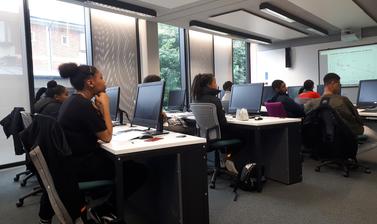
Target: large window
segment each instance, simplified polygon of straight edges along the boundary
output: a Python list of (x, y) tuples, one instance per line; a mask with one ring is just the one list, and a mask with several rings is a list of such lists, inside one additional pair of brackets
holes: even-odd
[(232, 64), (233, 76), (233, 82), (236, 84), (240, 84), (248, 82), (248, 64), (247, 47), (247, 43), (244, 41), (237, 40), (233, 40), (233, 60)]
[(83, 6), (52, 0), (29, 0), (30, 10), (31, 31), (33, 40), (32, 43), (33, 65), (35, 80), (35, 87), (38, 88), (45, 85), (48, 79), (60, 79), (57, 68), (61, 63), (70, 62), (75, 62), (79, 64), (87, 64), (85, 37), (85, 27), (84, 8)]
[(165, 79), (165, 90), (164, 105), (167, 105), (167, 97), (170, 90), (182, 89), (181, 75), (180, 56), (180, 41), (179, 28), (173, 26), (162, 24), (158, 24), (158, 38), (159, 48), (160, 68), (160, 72), (161, 78)]

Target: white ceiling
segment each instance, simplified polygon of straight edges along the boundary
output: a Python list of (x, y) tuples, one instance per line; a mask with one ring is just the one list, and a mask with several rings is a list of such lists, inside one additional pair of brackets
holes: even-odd
[[(373, 27), (377, 29), (377, 0), (118, 0), (130, 3), (153, 9), (157, 11), (157, 17), (148, 20), (172, 25), (184, 28), (189, 28), (189, 24), (191, 20), (195, 20), (221, 27), (270, 39), (275, 43), (283, 41), (310, 38), (322, 38), (317, 34), (306, 31), (308, 27), (299, 23), (288, 23), (270, 15), (264, 13), (259, 10), (259, 5), (263, 2), (267, 2), (293, 15), (309, 22), (328, 31), (330, 35), (339, 35), (342, 29), (349, 28), (358, 28)], [(232, 11), (239, 11), (232, 14), (214, 17), (214, 15), (219, 15)], [(253, 13), (249, 14), (238, 10), (243, 10)], [(309, 34), (306, 36), (296, 30)]]
[(236, 28), (248, 31), (252, 31), (254, 33), (270, 38), (274, 40), (282, 40), (298, 38), (302, 37), (306, 37), (307, 35), (303, 33), (286, 27), (254, 15), (248, 12), (241, 10), (209, 18), (210, 20)]
[(140, 0), (140, 1), (152, 4), (158, 6), (165, 7), (163, 8), (171, 9), (179, 7), (190, 4), (195, 2), (199, 2), (204, 0)]
[(376, 21), (371, 18), (356, 4), (351, 0), (294, 0), (289, 0), (289, 1), (303, 9), (335, 26), (341, 29), (352, 28), (358, 28), (375, 26), (377, 25)]

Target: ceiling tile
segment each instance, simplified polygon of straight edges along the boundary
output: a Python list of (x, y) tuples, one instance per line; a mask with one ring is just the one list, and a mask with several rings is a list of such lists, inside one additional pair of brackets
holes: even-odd
[(308, 36), (305, 34), (297, 31), (267, 20), (255, 15), (243, 10), (239, 10), (233, 12), (209, 18), (210, 20), (240, 29), (248, 31), (268, 37), (275, 40), (284, 40), (298, 38)]

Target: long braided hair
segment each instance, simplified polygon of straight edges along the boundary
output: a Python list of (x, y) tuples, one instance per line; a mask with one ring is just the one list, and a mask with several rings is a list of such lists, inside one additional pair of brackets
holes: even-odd
[(192, 83), (191, 91), (192, 99), (195, 100), (199, 99), (202, 96), (203, 92), (203, 88), (208, 87), (206, 86), (210, 85), (214, 78), (214, 75), (209, 73), (202, 73), (204, 74), (200, 74), (196, 75)]

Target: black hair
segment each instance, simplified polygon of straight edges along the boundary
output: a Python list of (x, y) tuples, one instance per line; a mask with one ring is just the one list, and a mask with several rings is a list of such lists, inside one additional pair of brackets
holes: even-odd
[(156, 82), (161, 81), (161, 77), (154, 74), (151, 74), (147, 76), (143, 79), (143, 83)]
[(84, 89), (85, 83), (86, 80), (92, 77), (96, 74), (98, 70), (93, 66), (87, 65), (79, 65), (79, 66), (75, 63), (64, 63), (60, 65), (59, 65), (58, 69), (61, 77), (64, 78), (69, 78), (72, 85), (75, 89), (79, 91)]
[(313, 91), (314, 86), (314, 82), (313, 81), (308, 79), (308, 80), (305, 81), (303, 87), (300, 88), (299, 93), (300, 94), (305, 91)]
[(230, 81), (226, 81), (223, 85), (223, 90), (226, 91), (231, 91), (231, 90), (233, 83)]
[(60, 95), (64, 93), (66, 89), (64, 86), (60, 85), (59, 86), (55, 80), (52, 80), (47, 83), (47, 88), (45, 94), (48, 97), (54, 98), (55, 95)]
[(272, 87), (276, 93), (277, 92), (278, 92), (281, 86), (284, 82), (285, 81), (279, 80), (274, 80), (272, 83)]
[(41, 87), (41, 89), (40, 87), (36, 93), (35, 98), (35, 102), (39, 101), (44, 93), (46, 92), (47, 88), (45, 87)]
[(194, 100), (198, 99), (203, 93), (203, 88), (207, 87), (214, 79), (214, 75), (213, 74), (205, 73), (204, 74), (200, 74), (196, 75), (192, 83), (191, 92), (191, 94)]
[(340, 81), (340, 76), (335, 73), (328, 73), (328, 75), (327, 73), (323, 79), (323, 81), (325, 86), (329, 84), (334, 81)]

